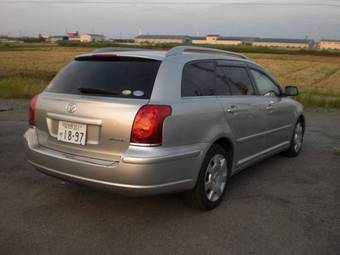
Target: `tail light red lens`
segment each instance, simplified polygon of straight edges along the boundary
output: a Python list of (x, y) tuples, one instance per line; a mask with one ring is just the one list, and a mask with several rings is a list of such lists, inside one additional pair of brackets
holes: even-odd
[(162, 144), (163, 123), (166, 117), (170, 116), (172, 111), (171, 107), (166, 105), (145, 105), (140, 108), (135, 117), (132, 129), (130, 141), (131, 143), (135, 143), (153, 145), (158, 145)]
[(29, 108), (29, 115), (28, 113), (29, 120), (29, 124), (32, 126), (36, 126), (35, 111), (36, 106), (37, 96), (33, 96), (35, 97), (32, 97)]

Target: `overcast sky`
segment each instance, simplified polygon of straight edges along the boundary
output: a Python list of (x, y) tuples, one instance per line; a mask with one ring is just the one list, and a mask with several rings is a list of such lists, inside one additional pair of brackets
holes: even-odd
[(40, 33), (46, 35), (65, 34), (65, 31), (78, 31), (82, 33), (102, 33), (111, 38), (123, 38), (136, 36), (140, 31), (144, 34), (174, 34), (205, 35), (209, 33), (215, 33), (228, 36), (246, 36), (303, 38), (307, 37), (318, 40), (321, 38), (340, 39), (340, 0), (209, 0), (146, 0), (126, 1), (102, 0), (98, 1), (84, 0), (37, 0), (33, 1), (27, 0), (18, 1), (12, 0), (0, 0), (0, 34), (15, 36), (20, 35), (36, 35)]

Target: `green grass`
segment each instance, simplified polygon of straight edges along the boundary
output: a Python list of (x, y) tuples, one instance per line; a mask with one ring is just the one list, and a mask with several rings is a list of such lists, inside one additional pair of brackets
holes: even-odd
[[(105, 43), (90, 43), (82, 44), (77, 43), (69, 43), (62, 47), (51, 44), (44, 44), (30, 43), (14, 45), (0, 44), (0, 98), (29, 98), (43, 90), (60, 69), (76, 55), (91, 51), (95, 48), (106, 47), (139, 47), (161, 49), (167, 49), (179, 44), (151, 44), (135, 46), (135, 45)], [(281, 84), (297, 84), (301, 92), (299, 96), (293, 98), (302, 103), (305, 107), (340, 108), (340, 72), (339, 58), (319, 56), (293, 56), (288, 54), (284, 55), (285, 50), (292, 52), (300, 51), (295, 49), (277, 49), (274, 51), (280, 51), (280, 54), (248, 54), (257, 62), (276, 75)], [(248, 46), (233, 46), (239, 48), (236, 50), (232, 47), (225, 47), (216, 46), (216, 47), (235, 51), (242, 50), (255, 52), (259, 47), (255, 49)], [(271, 52), (272, 49), (262, 48), (261, 50)]]
[(11, 78), (9, 79), (1, 79), (0, 82), (0, 98), (30, 98), (34, 95), (39, 94), (47, 85), (49, 83), (43, 80), (27, 78)]
[(4, 79), (27, 79), (40, 80), (49, 81), (53, 79), (53, 78), (56, 74), (56, 72), (49, 71), (43, 70), (27, 70), (23, 69), (15, 72), (0, 72), (0, 81), (2, 81)]
[(152, 49), (167, 50), (173, 47), (181, 45), (195, 46), (204, 47), (214, 48), (224, 50), (226, 50), (243, 53), (257, 53), (278, 54), (301, 55), (327, 56), (340, 56), (340, 51), (332, 50), (321, 50), (312, 48), (310, 49), (285, 48), (273, 47), (262, 47), (247, 45), (222, 45), (200, 44), (194, 44), (188, 43), (184, 44), (170, 43), (144, 43), (139, 45), (131, 44), (124, 44), (109, 42), (92, 42), (88, 43), (72, 42), (68, 42), (59, 42), (58, 45), (66, 47), (90, 47), (94, 48), (111, 47), (126, 47), (143, 48)]
[[(172, 43), (145, 43), (137, 45), (135, 44), (122, 43), (108, 42), (91, 42), (87, 43), (73, 42), (61, 41), (57, 43), (58, 46), (67, 47), (82, 47), (91, 48), (114, 47), (124, 47), (143, 48), (152, 49), (167, 50), (173, 47), (181, 45), (196, 46), (207, 47), (243, 53), (254, 53), (277, 54), (302, 55), (327, 56), (333, 56), (340, 57), (340, 51), (332, 50), (321, 50), (313, 48), (309, 49), (286, 48), (272, 47), (262, 47), (247, 45), (221, 45), (199, 44), (194, 44), (188, 43), (184, 44)], [(39, 50), (49, 50), (49, 48), (57, 46), (55, 44), (45, 43), (0, 43), (0, 51), (21, 51), (28, 50), (32, 51)]]
[(21, 44), (15, 43), (0, 43), (0, 51), (45, 51), (43, 50), (48, 51), (54, 45), (43, 43), (19, 43)]
[[(0, 79), (0, 98), (30, 98), (35, 95), (41, 92), (49, 83), (49, 79), (41, 79), (41, 76), (32, 76), (28, 77), (22, 77), (12, 78)], [(340, 95), (331, 92), (325, 93), (326, 92), (310, 91), (302, 91), (299, 96), (293, 98), (301, 103), (308, 108), (340, 108)]]
[(0, 98), (30, 98), (34, 95), (39, 93), (47, 86), (49, 82), (56, 74), (56, 72), (47, 71), (43, 70), (18, 70), (15, 72), (0, 72)]
[(292, 98), (298, 101), (304, 105), (304, 107), (311, 108), (318, 108), (316, 107), (325, 108), (340, 108), (340, 95), (335, 93), (329, 92), (321, 92), (313, 90), (309, 90), (311, 91), (303, 91), (298, 95), (299, 96)]

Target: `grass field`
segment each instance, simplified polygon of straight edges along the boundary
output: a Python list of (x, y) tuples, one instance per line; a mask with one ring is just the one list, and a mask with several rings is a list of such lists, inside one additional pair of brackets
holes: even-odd
[[(297, 99), (307, 107), (331, 107), (340, 108), (340, 56), (327, 56), (283, 54), (255, 53), (246, 53), (246, 55), (269, 70), (282, 85), (294, 84), (298, 86), (301, 92)], [(84, 47), (68, 47), (45, 45), (32, 45), (28, 48), (23, 47), (13, 48), (0, 46), (0, 98), (27, 98), (42, 91), (58, 71), (76, 55), (92, 51), (94, 48)]]

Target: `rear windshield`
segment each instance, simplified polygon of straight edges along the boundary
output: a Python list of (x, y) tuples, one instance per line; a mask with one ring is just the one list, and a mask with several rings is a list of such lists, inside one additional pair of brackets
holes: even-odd
[(96, 58), (92, 57), (83, 57), (73, 61), (58, 73), (47, 88), (46, 91), (50, 92), (74, 94), (89, 95), (129, 98), (134, 98), (149, 99), (151, 95), (156, 76), (160, 65), (160, 61), (147, 59), (122, 57)]

